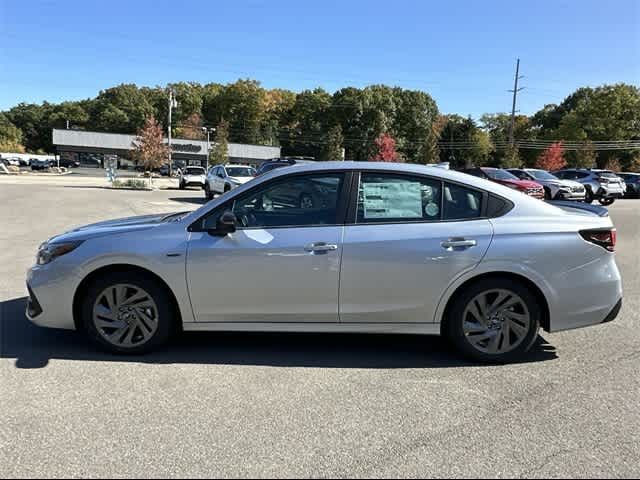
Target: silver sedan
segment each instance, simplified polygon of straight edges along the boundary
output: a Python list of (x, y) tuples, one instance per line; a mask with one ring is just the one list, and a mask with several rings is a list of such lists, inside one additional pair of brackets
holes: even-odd
[(81, 330), (100, 347), (120, 354), (139, 354), (162, 346), (178, 331), (372, 332), (376, 333), (444, 335), (465, 355), (481, 362), (513, 362), (531, 348), (540, 328), (554, 332), (599, 324), (616, 318), (622, 302), (621, 278), (615, 261), (616, 232), (605, 208), (578, 204), (548, 204), (486, 180), (447, 170), (415, 165), (350, 162), (323, 162), (317, 164), (278, 169), (253, 180), (191, 212), (129, 218), (85, 226), (52, 238), (40, 246), (36, 264), (28, 271), (28, 318), (39, 326)]

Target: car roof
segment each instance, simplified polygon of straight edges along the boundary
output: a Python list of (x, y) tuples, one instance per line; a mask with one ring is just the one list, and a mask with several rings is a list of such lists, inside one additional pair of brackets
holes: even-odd
[(235, 164), (231, 163), (229, 164), (219, 165), (226, 168), (229, 167), (236, 167), (249, 168), (253, 168), (252, 166), (243, 164)]

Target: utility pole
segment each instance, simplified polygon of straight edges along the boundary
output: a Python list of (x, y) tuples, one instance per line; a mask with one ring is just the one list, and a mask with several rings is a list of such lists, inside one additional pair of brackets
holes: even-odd
[(517, 96), (518, 92), (524, 89), (524, 87), (518, 88), (518, 81), (524, 77), (519, 75), (519, 70), (520, 60), (518, 57), (517, 61), (515, 77), (514, 85), (514, 89), (508, 91), (513, 93), (513, 100), (511, 118), (509, 130), (509, 143), (510, 147), (513, 147), (515, 142), (514, 136), (515, 116), (516, 110)]
[(177, 107), (177, 102), (174, 97), (173, 90), (169, 89), (168, 127), (168, 149), (169, 171), (169, 176), (171, 179), (172, 173), (172, 150), (171, 146), (172, 132), (172, 109)]

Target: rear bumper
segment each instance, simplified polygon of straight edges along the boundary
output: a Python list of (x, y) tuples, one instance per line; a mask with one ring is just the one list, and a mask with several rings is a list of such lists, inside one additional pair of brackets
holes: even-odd
[(601, 187), (599, 191), (598, 190), (598, 195), (604, 198), (623, 198), (625, 191), (621, 188), (615, 188), (613, 189), (605, 187)]
[(613, 321), (616, 319), (620, 312), (622, 307), (623, 301), (624, 300), (620, 299), (613, 309), (601, 323), (608, 323)]

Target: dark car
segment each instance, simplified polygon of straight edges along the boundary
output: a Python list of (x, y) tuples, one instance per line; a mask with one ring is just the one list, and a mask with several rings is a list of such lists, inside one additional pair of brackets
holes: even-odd
[[(59, 161), (59, 165), (60, 167), (71, 168), (76, 168), (80, 167), (80, 162), (67, 158), (60, 158)], [(54, 161), (50, 163), (54, 166), (58, 166), (58, 161)]]
[(35, 159), (31, 159), (30, 165), (32, 170), (46, 170), (50, 168), (51, 164), (49, 160), (42, 160), (34, 158)]
[(314, 159), (309, 157), (284, 157), (280, 158), (276, 158), (268, 160), (261, 164), (257, 171), (256, 177), (261, 175), (277, 168), (292, 166), (298, 164), (306, 164), (314, 162)]
[(618, 173), (617, 176), (621, 178), (625, 181), (626, 187), (625, 198), (640, 198), (640, 173), (629, 173), (626, 172), (622, 173)]

